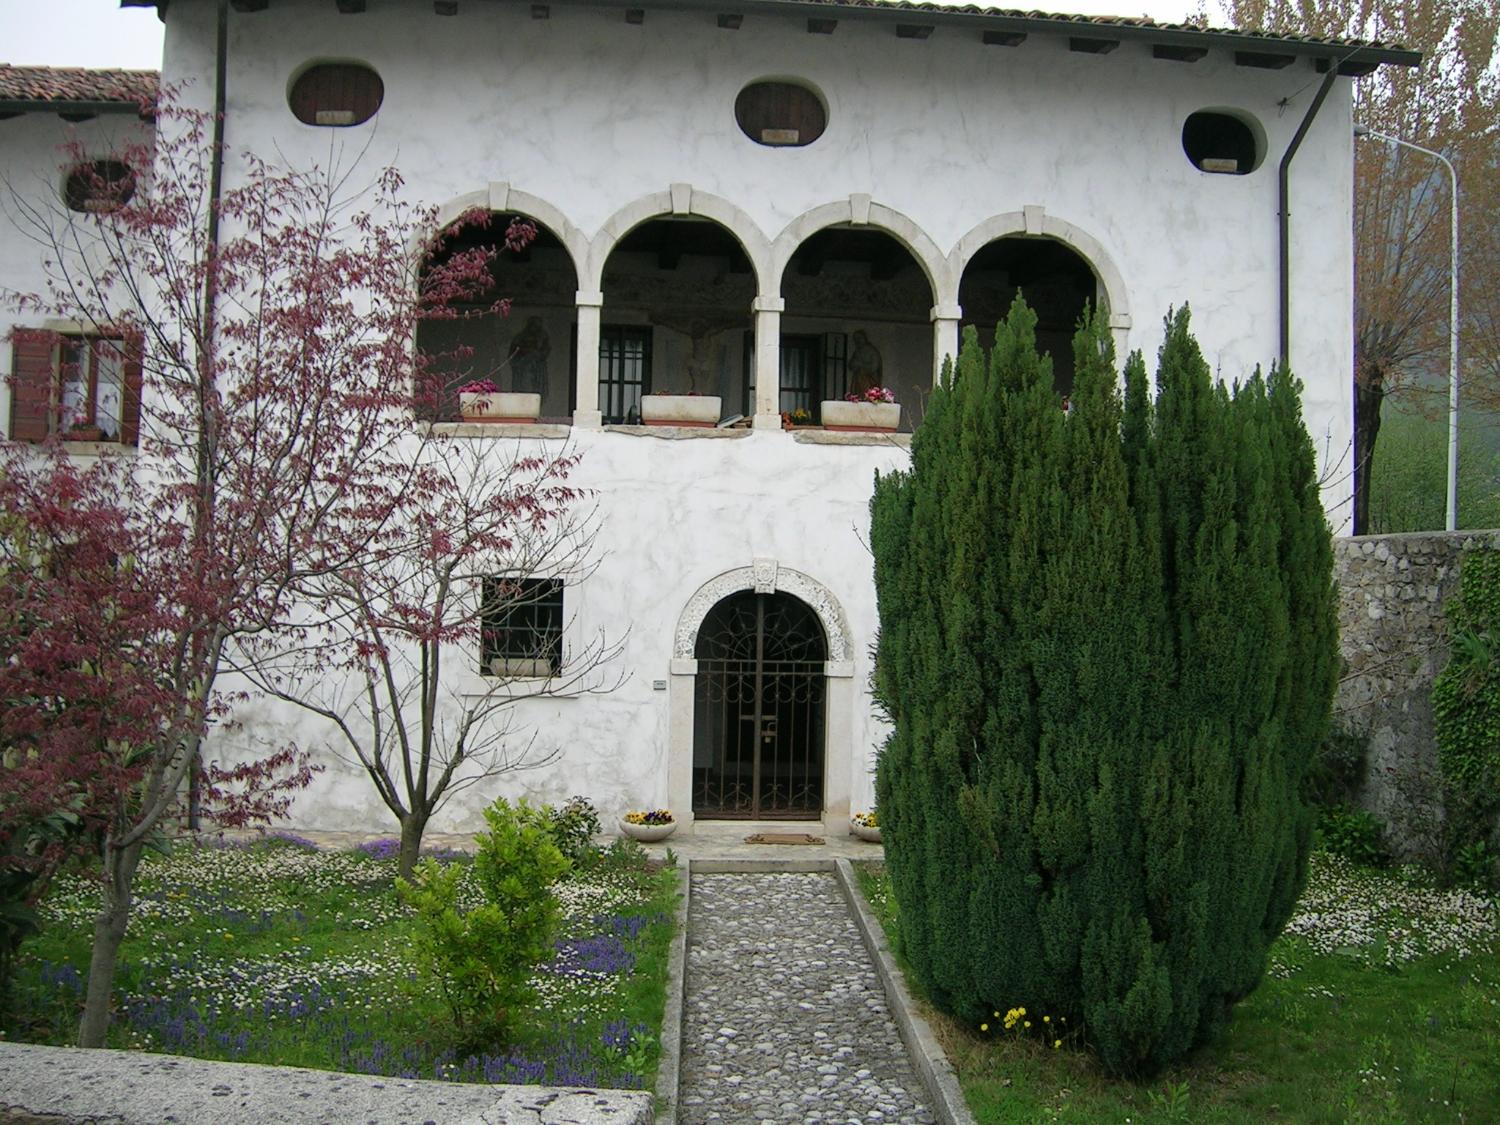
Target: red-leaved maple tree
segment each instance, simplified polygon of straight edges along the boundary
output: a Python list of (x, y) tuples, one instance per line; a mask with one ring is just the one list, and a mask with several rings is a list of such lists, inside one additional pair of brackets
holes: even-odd
[[(8, 209), (40, 244), (49, 269), (46, 290), (17, 300), (23, 322), (69, 321), (92, 347), (100, 340), (124, 353), (125, 413), (138, 428), (137, 446), (103, 449), (85, 465), (66, 447), (69, 371), (53, 371), (43, 442), (8, 444), (0, 455), (0, 518), (9, 537), (0, 606), (8, 625), (6, 681), (6, 790), (25, 789), (28, 816), (55, 807), (76, 807), (98, 852), (102, 888), (79, 1043), (103, 1045), (118, 952), (130, 918), (134, 875), (148, 840), (183, 811), (183, 793), (212, 726), (230, 718), (248, 688), (224, 674), (301, 653), (303, 675), (369, 664), (380, 642), (346, 649), (348, 609), (335, 590), (393, 593), (390, 567), (413, 549), (412, 528), (422, 528), (427, 558), (441, 557), (455, 526), (442, 518), (473, 480), (462, 477), (454, 446), (416, 417), (431, 417), (447, 391), (412, 342), (422, 319), (501, 314), (489, 268), (499, 246), (523, 246), (531, 228), (503, 220), (490, 244), (438, 254), (447, 232), (492, 222), (488, 214), (466, 216), (439, 236), (433, 211), (403, 201), (400, 177), (390, 169), (357, 186), (349, 168), (286, 170), (245, 152), (233, 154), (233, 183), (214, 200), (212, 117), (180, 107), (169, 93), (156, 109), (156, 137), (122, 145), (101, 191), (109, 205), (77, 211), (12, 189)], [(197, 784), (204, 814), (227, 826), (267, 821), (312, 774), (305, 753), (288, 745), (258, 760), (203, 765)], [(576, 496), (564, 479), (572, 461), (564, 456), (520, 464), (513, 485), (488, 495), (480, 544), (493, 556), (507, 550), (506, 526), (542, 527), (559, 518)], [(17, 330), (17, 354), (63, 356), (71, 340)], [(20, 823), (7, 797), (4, 832)]]

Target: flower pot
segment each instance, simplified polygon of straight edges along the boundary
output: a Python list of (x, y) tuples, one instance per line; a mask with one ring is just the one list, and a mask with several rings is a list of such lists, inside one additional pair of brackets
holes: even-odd
[(716, 396), (659, 394), (648, 394), (641, 398), (641, 419), (646, 425), (671, 426), (714, 427), (721, 418), (721, 398)]
[(876, 432), (894, 432), (900, 424), (901, 408), (900, 403), (885, 403), (851, 402), (836, 400), (826, 400), (821, 403), (821, 420), (825, 429), (832, 431)]
[(668, 838), (675, 830), (678, 824), (674, 821), (664, 824), (636, 824), (620, 819), (619, 828), (623, 834), (641, 842), (655, 842)]
[(860, 839), (877, 843), (881, 842), (881, 828), (851, 823), (851, 833)]
[(541, 395), (536, 393), (504, 392), (485, 393), (459, 393), (460, 414), (463, 420), (471, 422), (499, 422), (522, 423), (535, 421), (540, 413)]

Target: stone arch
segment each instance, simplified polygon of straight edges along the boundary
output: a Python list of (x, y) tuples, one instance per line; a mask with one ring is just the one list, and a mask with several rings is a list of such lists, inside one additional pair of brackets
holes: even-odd
[(802, 572), (782, 567), (773, 559), (756, 559), (751, 565), (724, 572), (702, 585), (688, 600), (682, 612), (674, 635), (673, 656), (679, 659), (694, 659), (699, 629), (711, 608), (728, 595), (747, 590), (763, 593), (787, 592), (807, 604), (816, 614), (827, 638), (829, 662), (847, 662), (852, 659), (853, 641), (847, 618), (838, 600), (828, 588)]
[(1066, 245), (1084, 259), (1093, 271), (1108, 309), (1110, 327), (1114, 331), (1117, 351), (1122, 357), (1125, 352), (1125, 334), (1132, 325), (1125, 280), (1105, 247), (1088, 232), (1066, 220), (1047, 214), (1043, 206), (1027, 206), (1021, 210), (1002, 213), (985, 220), (963, 235), (948, 256), (947, 265), (954, 279), (953, 302), (957, 305), (959, 284), (965, 270), (975, 254), (994, 241), (1010, 236), (1051, 238)]
[(602, 290), (604, 268), (612, 252), (621, 239), (636, 227), (652, 219), (691, 215), (714, 221), (737, 239), (749, 260), (756, 277), (757, 292), (766, 294), (769, 277), (770, 247), (765, 235), (746, 212), (719, 196), (695, 189), (690, 184), (673, 184), (668, 189), (639, 198), (623, 207), (608, 218), (590, 242), (584, 267), (579, 272), (580, 288), (597, 292)]
[(848, 199), (821, 205), (803, 213), (788, 223), (772, 244), (771, 275), (775, 288), (771, 295), (779, 295), (783, 275), (797, 249), (812, 235), (828, 227), (848, 225), (878, 229), (892, 236), (912, 254), (922, 269), (932, 289), (934, 307), (956, 302), (958, 279), (932, 239), (909, 217), (893, 208), (873, 202), (868, 195), (851, 195)]
[(437, 211), (437, 229), (442, 229), (468, 211), (478, 209), (493, 212), (511, 212), (534, 220), (547, 228), (560, 240), (568, 254), (581, 288), (584, 276), (583, 268), (588, 256), (588, 241), (573, 223), (557, 208), (542, 198), (513, 188), (508, 183), (494, 182), (486, 188), (458, 196), (440, 205)]

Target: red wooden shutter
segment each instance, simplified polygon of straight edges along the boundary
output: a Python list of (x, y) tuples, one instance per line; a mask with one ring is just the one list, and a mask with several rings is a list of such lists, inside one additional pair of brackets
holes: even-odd
[(122, 347), (123, 355), (122, 359), (123, 377), (121, 420), (121, 444), (133, 446), (139, 443), (143, 375), (143, 337), (135, 332), (124, 339)]
[(15, 441), (40, 442), (47, 438), (50, 428), (52, 391), (54, 378), (55, 333), (18, 329), (12, 335), (12, 368), (9, 437)]

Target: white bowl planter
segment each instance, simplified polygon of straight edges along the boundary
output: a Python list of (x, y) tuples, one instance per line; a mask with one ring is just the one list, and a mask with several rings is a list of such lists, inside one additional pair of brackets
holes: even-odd
[(667, 838), (674, 832), (677, 825), (675, 821), (664, 824), (637, 824), (626, 821), (622, 818), (619, 822), (619, 828), (625, 835), (642, 842), (656, 842)]
[(825, 429), (835, 431), (870, 431), (893, 432), (899, 427), (901, 414), (900, 403), (877, 403), (859, 402), (855, 403), (839, 400), (826, 400), (821, 403), (821, 420)]
[(881, 829), (877, 827), (872, 827), (855, 823), (851, 823), (850, 827), (852, 834), (863, 840), (877, 843), (881, 842)]
[(460, 414), (464, 421), (501, 422), (533, 422), (539, 417), (542, 396), (537, 393), (505, 392), (486, 393), (459, 393)]
[(716, 426), (721, 417), (721, 396), (658, 394), (648, 394), (641, 398), (641, 419), (646, 425), (711, 427)]

